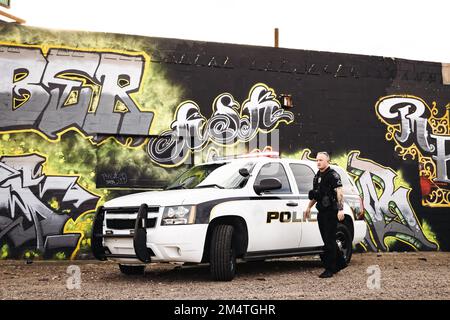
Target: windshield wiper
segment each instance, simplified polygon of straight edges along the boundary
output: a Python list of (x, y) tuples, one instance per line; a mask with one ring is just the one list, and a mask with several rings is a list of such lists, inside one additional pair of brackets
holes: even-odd
[(183, 185), (185, 184), (177, 184), (179, 185), (170, 186), (164, 189), (165, 190), (183, 189), (185, 189), (187, 188)]
[(194, 188), (203, 188), (216, 187), (222, 189), (224, 189), (224, 187), (217, 184), (208, 184), (206, 185), (198, 185)]

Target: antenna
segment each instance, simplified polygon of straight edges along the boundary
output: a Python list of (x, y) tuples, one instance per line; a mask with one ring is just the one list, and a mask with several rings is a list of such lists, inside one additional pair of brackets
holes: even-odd
[(279, 47), (279, 30), (280, 29), (276, 28), (274, 30), (274, 47), (277, 48)]
[[(0, 10), (0, 17), (2, 16), (12, 20), (17, 23), (20, 24), (24, 24), (26, 21), (7, 12), (2, 10)], [(0, 0), (0, 6), (4, 7), (8, 9), (10, 8), (10, 0)]]

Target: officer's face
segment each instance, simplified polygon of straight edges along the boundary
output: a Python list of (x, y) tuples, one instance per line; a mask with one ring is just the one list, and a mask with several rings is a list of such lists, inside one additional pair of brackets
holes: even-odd
[(317, 166), (319, 170), (321, 170), (326, 169), (329, 165), (329, 163), (326, 156), (323, 154), (318, 154), (316, 158)]

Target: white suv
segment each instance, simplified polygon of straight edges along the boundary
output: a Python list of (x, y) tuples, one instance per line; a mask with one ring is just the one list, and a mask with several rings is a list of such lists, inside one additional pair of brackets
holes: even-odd
[[(303, 219), (303, 212), (309, 202), (308, 195), (317, 166), (314, 161), (285, 159), (260, 154), (225, 160), (219, 160), (195, 166), (184, 173), (163, 191), (142, 192), (112, 199), (98, 209), (94, 223), (92, 241), (92, 249), (95, 257), (100, 260), (112, 260), (118, 262), (121, 271), (126, 274), (143, 273), (146, 264), (154, 262), (210, 263), (211, 276), (216, 280), (228, 281), (235, 276), (237, 258), (246, 261), (321, 253), (323, 245), (317, 221), (317, 211), (313, 210), (309, 220)], [(337, 242), (347, 261), (351, 259), (352, 245), (362, 241), (366, 234), (366, 226), (362, 214), (362, 203), (353, 181), (341, 167), (332, 166), (341, 176), (344, 188), (345, 203), (344, 207), (345, 219), (337, 225)]]

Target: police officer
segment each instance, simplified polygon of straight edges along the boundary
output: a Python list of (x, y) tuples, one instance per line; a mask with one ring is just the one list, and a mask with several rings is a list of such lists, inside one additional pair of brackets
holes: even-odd
[(314, 178), (313, 185), (313, 190), (310, 191), (309, 196), (311, 200), (307, 208), (304, 212), (304, 219), (309, 218), (311, 209), (315, 203), (318, 210), (318, 222), (320, 231), (324, 244), (323, 263), (326, 270), (318, 277), (325, 278), (333, 277), (333, 274), (346, 267), (345, 260), (342, 253), (337, 247), (336, 236), (338, 220), (340, 221), (344, 220), (342, 182), (339, 174), (330, 167), (330, 158), (327, 152), (318, 152), (316, 159), (318, 171)]

